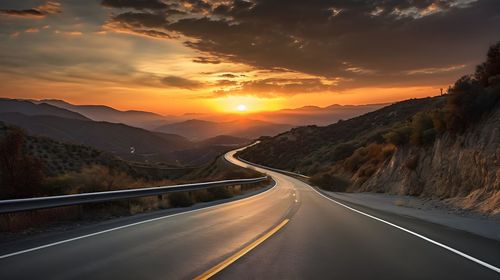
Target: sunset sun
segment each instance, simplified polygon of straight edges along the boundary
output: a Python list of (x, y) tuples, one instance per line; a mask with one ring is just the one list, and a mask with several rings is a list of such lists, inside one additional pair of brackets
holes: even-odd
[(247, 106), (244, 104), (240, 104), (238, 105), (237, 105), (236, 109), (238, 110), (236, 111), (243, 112), (247, 110)]

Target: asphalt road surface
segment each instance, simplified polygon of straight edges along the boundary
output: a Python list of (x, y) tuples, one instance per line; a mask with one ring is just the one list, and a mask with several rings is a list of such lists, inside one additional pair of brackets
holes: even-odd
[[(407, 217), (379, 212), (368, 208), (328, 199), (300, 180), (272, 171), (256, 168), (272, 176), (277, 183), (275, 187), (250, 197), (204, 208), (177, 209), (132, 217), (91, 227), (84, 227), (43, 237), (0, 244), (0, 279), (186, 279), (211, 277), (217, 279), (500, 279), (500, 242)], [(237, 165), (248, 166), (232, 157), (233, 151), (225, 157)]]

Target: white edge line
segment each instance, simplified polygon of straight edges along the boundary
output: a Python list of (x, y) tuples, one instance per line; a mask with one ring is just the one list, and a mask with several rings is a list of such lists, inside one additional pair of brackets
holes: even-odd
[(265, 191), (245, 198), (239, 199), (229, 202), (206, 207), (192, 210), (159, 217), (138, 222), (117, 227), (93, 233), (52, 243), (47, 244), (28, 249), (23, 250), (3, 255), (0, 255), (0, 259), (3, 259), (22, 254), (62, 244), (86, 238), (118, 230), (142, 224), (164, 219), (186, 214), (200, 211), (218, 207), (226, 206), (235, 203), (258, 197), (265, 194), (274, 189), (278, 186), (278, 182), (274, 179), (274, 185)]
[[(451, 247), (444, 244), (440, 243), (425, 236), (420, 234), (377, 217), (366, 213), (346, 205), (331, 198), (323, 194), (308, 184), (305, 184), (308, 186), (318, 194), (323, 197), (333, 202), (350, 210), (368, 217), (386, 224), (413, 235), (456, 254), (476, 263), (481, 265), (498, 273), (500, 273), (500, 268), (485, 262), (469, 255)], [(266, 169), (264, 166), (259, 166), (252, 163), (248, 161), (244, 161), (244, 163)], [(271, 171), (273, 171), (271, 167)], [(286, 174), (282, 174), (286, 176)]]
[(446, 245), (438, 242), (427, 237), (407, 229), (372, 215), (368, 214), (356, 209), (339, 202), (323, 194), (314, 188), (315, 187), (310, 186), (316, 193), (325, 198), (335, 203), (348, 209), (371, 218), (384, 223), (401, 230), (427, 241), (454, 253), (472, 261), (494, 271), (500, 274), (500, 268), (494, 266), (462, 252)]

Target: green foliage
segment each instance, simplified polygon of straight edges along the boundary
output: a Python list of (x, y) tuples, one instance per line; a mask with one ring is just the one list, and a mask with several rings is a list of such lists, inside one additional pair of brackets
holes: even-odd
[(427, 113), (422, 112), (417, 114), (412, 118), (411, 125), (410, 143), (414, 145), (421, 146), (432, 144), (434, 141), (436, 133), (435, 132), (432, 117)]

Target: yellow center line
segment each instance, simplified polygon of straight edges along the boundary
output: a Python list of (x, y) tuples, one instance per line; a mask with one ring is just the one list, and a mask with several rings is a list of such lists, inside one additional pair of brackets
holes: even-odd
[(263, 242), (282, 228), (286, 224), (289, 222), (289, 219), (284, 219), (281, 223), (253, 242), (226, 259), (208, 270), (202, 274), (194, 278), (194, 280), (204, 280), (208, 279), (224, 269), (230, 265), (250, 251), (259, 245)]

